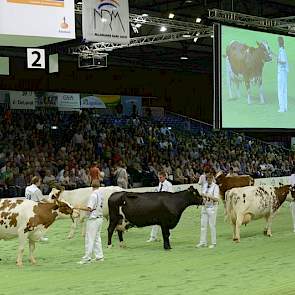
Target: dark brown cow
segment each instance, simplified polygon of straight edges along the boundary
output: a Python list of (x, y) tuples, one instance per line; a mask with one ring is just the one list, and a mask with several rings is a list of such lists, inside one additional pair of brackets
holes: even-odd
[(239, 88), (240, 81), (244, 82), (247, 90), (248, 100), (248, 104), (252, 104), (250, 85), (252, 83), (257, 83), (259, 87), (260, 95), (260, 102), (264, 104), (265, 100), (263, 95), (262, 84), (262, 75), (264, 63), (272, 61), (272, 54), (268, 44), (266, 41), (260, 42), (256, 42), (258, 47), (254, 48), (236, 41), (232, 41), (227, 47), (226, 52), (226, 65), (227, 69), (228, 81), (229, 95), (232, 100), (233, 96), (233, 83)]
[(254, 185), (254, 180), (251, 176), (247, 175), (235, 176), (226, 177), (222, 171), (221, 171), (216, 174), (215, 178), (216, 184), (218, 184), (219, 185), (221, 198), (224, 202), (225, 194), (225, 192), (233, 188), (240, 187), (250, 186)]

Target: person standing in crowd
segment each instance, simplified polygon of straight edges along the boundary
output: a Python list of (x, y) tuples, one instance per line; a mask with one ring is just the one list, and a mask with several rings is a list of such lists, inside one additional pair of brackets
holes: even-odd
[(218, 206), (219, 194), (219, 186), (213, 182), (213, 174), (211, 171), (207, 176), (207, 182), (204, 186), (202, 191), (202, 195), (204, 199), (204, 204), (201, 211), (201, 225), (200, 242), (196, 246), (197, 248), (206, 247), (207, 245), (207, 229), (209, 224), (211, 235), (211, 244), (208, 248), (212, 248), (216, 247), (216, 219)]
[(81, 207), (75, 208), (81, 210), (88, 211), (89, 213), (88, 219), (86, 224), (85, 245), (85, 254), (82, 258), (78, 263), (83, 264), (91, 263), (93, 253), (95, 257), (94, 261), (100, 262), (104, 261), (104, 257), (102, 248), (101, 235), (101, 230), (103, 222), (103, 194), (99, 191), (100, 183), (98, 179), (92, 181), (92, 185), (93, 191), (90, 197), (88, 202), (87, 207)]
[[(159, 184), (157, 188), (157, 192), (173, 192), (172, 184), (166, 179), (166, 175), (165, 171), (160, 171), (158, 175), (159, 180)], [(152, 242), (157, 241), (157, 236), (160, 226), (158, 225), (153, 225), (151, 230), (150, 237), (147, 241), (148, 242)]]
[(115, 184), (124, 189), (127, 189), (128, 187), (128, 175), (126, 169), (125, 169), (123, 164), (122, 161), (120, 161), (114, 173)]
[[(31, 181), (31, 185), (26, 187), (25, 192), (25, 198), (36, 202), (47, 202), (47, 199), (43, 196), (42, 192), (39, 187), (41, 186), (41, 178), (37, 176), (34, 176)], [(44, 241), (44, 242), (48, 241), (48, 237), (44, 236), (40, 238), (40, 241)]]
[[(293, 199), (290, 204), (291, 211), (293, 223), (293, 231), (295, 234), (295, 199)], [(291, 187), (292, 185), (294, 189), (295, 187), (295, 166), (294, 168), (293, 166), (292, 173), (289, 180), (291, 185)]]
[(235, 172), (234, 171), (233, 167), (230, 167), (228, 174), (227, 173), (226, 177), (238, 176), (239, 175)]
[(287, 112), (287, 107), (288, 99), (287, 94), (288, 70), (289, 72), (288, 66), (288, 62), (287, 55), (285, 50), (284, 41), (283, 37), (279, 36), (278, 39), (279, 51), (277, 59), (278, 69), (278, 96), (279, 108), (278, 112)]
[(89, 172), (91, 180), (90, 184), (92, 184), (93, 181), (96, 180), (100, 181), (100, 168), (99, 170), (97, 162), (93, 162), (92, 166), (90, 167)]

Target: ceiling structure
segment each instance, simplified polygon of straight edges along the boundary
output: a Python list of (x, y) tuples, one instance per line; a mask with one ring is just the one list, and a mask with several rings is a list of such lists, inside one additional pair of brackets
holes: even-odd
[[(116, 48), (111, 45), (110, 48), (104, 48), (99, 44), (91, 45), (91, 50), (98, 52), (104, 51), (109, 53), (109, 65), (141, 66), (147, 68), (154, 68), (180, 70), (196, 72), (212, 72), (212, 49), (213, 41), (211, 37), (211, 32), (212, 24), (217, 21), (234, 25), (247, 25), (258, 28), (276, 31), (281, 30), (287, 32), (289, 26), (295, 25), (295, 0), (238, 0), (240, 1), (229, 0), (129, 0), (130, 16), (130, 22), (136, 23), (136, 19), (144, 14), (148, 15), (146, 24), (139, 29), (137, 34), (130, 28), (132, 41), (130, 47)], [(159, 26), (164, 22), (168, 29), (165, 36), (160, 37)], [(169, 23), (184, 23), (183, 29), (169, 26)], [(234, 20), (227, 19), (230, 12), (236, 13)], [(171, 11), (175, 16), (173, 20), (169, 20), (168, 16)], [(77, 21), (81, 23), (81, 15), (78, 13), (76, 17)], [(191, 26), (188, 34), (185, 34), (185, 27)], [(203, 20), (198, 25), (195, 19), (199, 17)], [(188, 57), (188, 59), (181, 59), (182, 55)], [(250, 18), (251, 15), (256, 16), (256, 18)], [(186, 35), (190, 35), (190, 37), (182, 37)]]

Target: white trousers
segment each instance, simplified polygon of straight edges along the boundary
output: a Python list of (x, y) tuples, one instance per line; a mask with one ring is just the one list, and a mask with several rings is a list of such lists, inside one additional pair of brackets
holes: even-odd
[(279, 110), (282, 112), (287, 111), (287, 102), (288, 104), (287, 97), (287, 88), (288, 72), (284, 70), (280, 71), (278, 71), (278, 92)]
[(292, 218), (293, 224), (293, 229), (295, 232), (295, 201), (291, 201), (293, 202), (290, 202), (290, 206)]
[(103, 258), (103, 253), (101, 240), (101, 236), (100, 236), (103, 220), (103, 218), (94, 218), (96, 219), (91, 219), (87, 220), (86, 226), (85, 241), (85, 254), (83, 258), (83, 259), (88, 260), (92, 258), (92, 254), (94, 254), (97, 259)]
[(208, 224), (209, 224), (211, 236), (211, 244), (216, 244), (216, 221), (218, 205), (214, 205), (214, 206), (210, 208), (203, 206), (202, 205), (201, 216), (200, 244), (206, 244), (207, 246), (207, 234)]
[(157, 237), (160, 227), (159, 225), (153, 225), (151, 231), (150, 238), (156, 240), (157, 238)]

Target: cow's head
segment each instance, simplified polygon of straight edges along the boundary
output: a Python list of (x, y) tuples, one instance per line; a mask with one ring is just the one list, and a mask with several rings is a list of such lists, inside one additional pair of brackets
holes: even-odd
[(259, 48), (261, 51), (263, 60), (266, 62), (268, 62), (272, 61), (272, 53), (267, 41), (263, 41), (261, 42), (257, 42), (257, 44)]
[(197, 205), (201, 205), (203, 204), (203, 200), (202, 196), (198, 193), (200, 192), (192, 186), (191, 186), (188, 188), (188, 192), (193, 195), (194, 199), (194, 204)]
[(54, 202), (57, 206), (57, 210), (61, 213), (66, 215), (70, 215), (71, 218), (74, 223), (74, 219), (72, 218), (76, 218), (79, 217), (79, 211), (75, 209), (67, 202), (63, 200), (55, 199)]
[(223, 181), (225, 177), (224, 173), (222, 172), (224, 171), (219, 171), (215, 176), (215, 180), (216, 184), (220, 185)]

